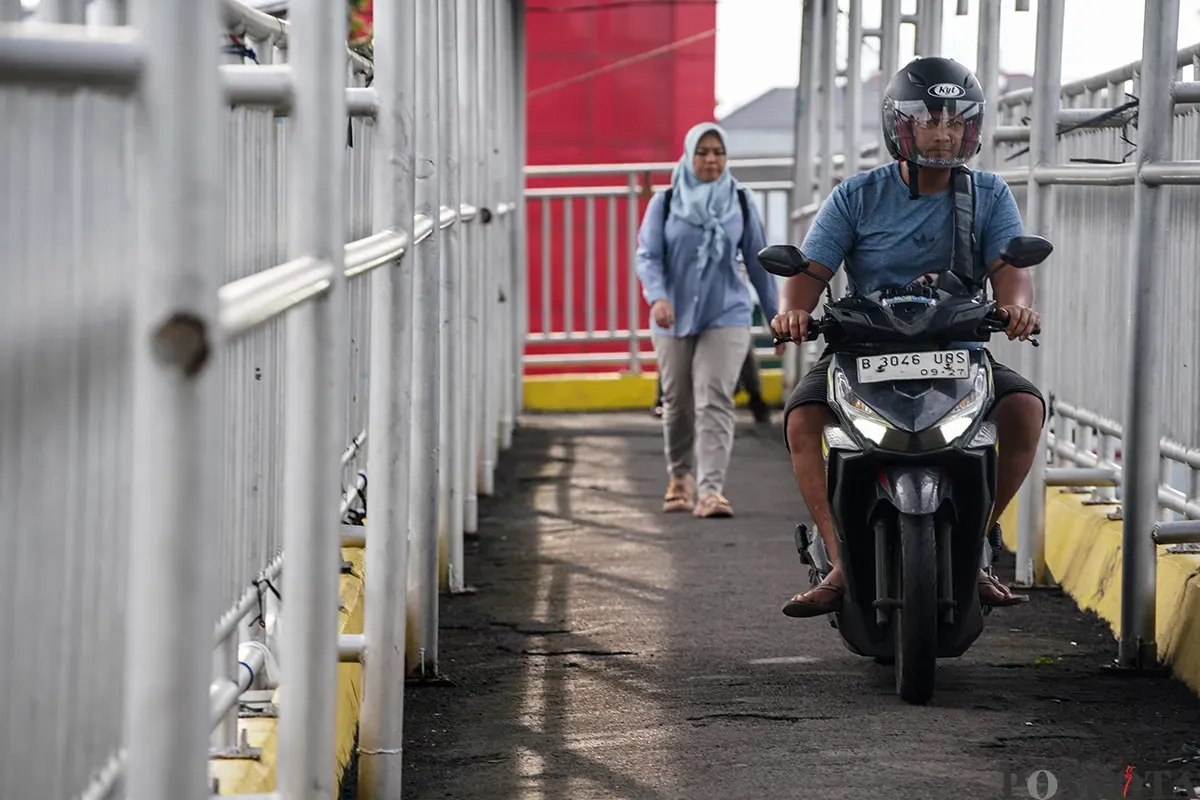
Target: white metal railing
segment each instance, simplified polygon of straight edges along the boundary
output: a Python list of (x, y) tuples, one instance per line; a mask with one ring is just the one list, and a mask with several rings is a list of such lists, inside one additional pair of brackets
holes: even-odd
[[(524, 367), (568, 369), (600, 364), (618, 366), (633, 374), (641, 373), (642, 365), (655, 359), (648, 347), (652, 337), (635, 270), (636, 239), (647, 199), (670, 186), (663, 181), (675, 163), (652, 163), (525, 167), (525, 176), (530, 183), (568, 183), (564, 186), (526, 186), (525, 199), (530, 211), (530, 240), (536, 243), (529, 260), (530, 277), (535, 281), (530, 296), (532, 319), (525, 341), (530, 351), (523, 358)], [(730, 159), (733, 174), (753, 176), (743, 182), (764, 223), (768, 240), (779, 240), (786, 236), (788, 199), (793, 182), (780, 176), (790, 173), (791, 159)], [(767, 335), (765, 326), (754, 327), (754, 335)], [(764, 357), (773, 350), (764, 347), (759, 350)]]
[[(94, 1), (84, 26), (83, 5), (49, 3), (27, 22), (0, 3), (0, 163), (3, 167), (0, 252), (11, 287), (0, 302), (5, 377), (0, 382), (0, 502), (6, 558), (0, 561), (0, 639), (21, 645), (0, 649), (0, 694), (11, 699), (0, 727), (0, 797), (206, 797), (205, 764), (209, 755), (254, 756), (237, 737), (238, 696), (282, 681), (277, 791), (288, 798), (334, 781), (331, 745), (337, 663), (366, 653), (360, 791), (362, 797), (399, 797), (399, 760), (403, 675), (436, 676), (438, 588), (463, 589), (463, 533), (478, 527), (477, 496), (492, 494), (498, 452), (509, 445), (520, 392), (523, 209), (514, 202), (523, 152), (523, 11), (509, 0), (375, 3), (375, 64), (345, 49), (345, 0), (296, 2), (287, 23), (232, 0), (179, 3)], [(336, 625), (339, 526), (344, 544), (367, 547), (366, 632), (338, 641)], [(257, 61), (218, 52), (229, 36), (241, 37)], [(406, 598), (419, 648), (405, 652)]]

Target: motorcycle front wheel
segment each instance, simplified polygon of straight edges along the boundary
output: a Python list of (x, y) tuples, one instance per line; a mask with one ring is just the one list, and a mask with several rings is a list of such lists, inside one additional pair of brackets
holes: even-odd
[(938, 618), (938, 565), (934, 518), (930, 515), (911, 515), (900, 513), (898, 517), (899, 545), (896, 549), (896, 597), (902, 604), (893, 611), (892, 621), (895, 646), (896, 688), (901, 699), (909, 703), (924, 704), (930, 700), (934, 691), (936, 664)]

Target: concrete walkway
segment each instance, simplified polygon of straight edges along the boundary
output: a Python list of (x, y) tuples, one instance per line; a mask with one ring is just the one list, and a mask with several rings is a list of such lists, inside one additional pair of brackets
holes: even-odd
[[(648, 414), (526, 417), (500, 474), (504, 476), (468, 555), (468, 581), (479, 593), (442, 599), (442, 670), (455, 686), (410, 687), (406, 697), (405, 797), (507, 800), (830, 798), (940, 799), (1048, 797), (1045, 774), (1031, 796), (1025, 778), (1039, 769), (1054, 772), (1058, 797), (1120, 798), (1129, 764), (1137, 771), (1189, 768), (1169, 761), (1196, 753), (1187, 747), (1200, 741), (1200, 710), (1190, 690), (1173, 680), (1112, 678), (1099, 670), (1116, 652), (1107, 628), (1060, 593), (1037, 593), (1030, 605), (993, 612), (987, 631), (964, 658), (941, 662), (934, 702), (927, 707), (910, 707), (895, 696), (892, 669), (850, 654), (824, 619), (792, 620), (780, 614), (781, 605), (806, 580), (793, 545), (792, 528), (803, 512), (777, 428), (740, 427), (726, 492), (738, 516), (728, 521), (658, 513), (664, 486), (661, 428)], [(1011, 580), (1011, 557), (1001, 576)], [(1200, 761), (1192, 769), (1200, 786)]]

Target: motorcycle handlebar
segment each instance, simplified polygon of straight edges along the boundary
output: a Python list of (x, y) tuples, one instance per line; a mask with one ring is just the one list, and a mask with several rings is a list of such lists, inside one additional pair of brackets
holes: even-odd
[[(807, 329), (808, 339), (814, 339), (823, 334), (832, 323), (824, 318), (816, 319), (810, 317)], [(986, 327), (990, 332), (997, 333), (1006, 330), (1008, 321), (993, 313), (988, 316), (985, 322)], [(772, 331), (774, 345), (795, 341), (789, 334), (780, 335)], [(1041, 346), (1037, 339), (1029, 338), (1030, 343), (1035, 347)], [(1036, 336), (1041, 334), (1041, 329), (1039, 325), (1033, 331), (1031, 335)]]

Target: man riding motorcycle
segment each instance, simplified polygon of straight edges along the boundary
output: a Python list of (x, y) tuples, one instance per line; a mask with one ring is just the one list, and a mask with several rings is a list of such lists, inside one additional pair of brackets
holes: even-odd
[[(917, 58), (899, 71), (887, 85), (883, 99), (883, 135), (894, 162), (847, 178), (830, 193), (815, 218), (801, 248), (810, 263), (808, 271), (787, 279), (781, 292), (780, 313), (770, 322), (774, 332), (805, 342), (811, 316), (835, 271), (844, 261), (852, 291), (867, 294), (886, 287), (902, 287), (948, 268), (953, 240), (952, 174), (978, 152), (986, 98), (972, 72), (948, 58)], [(821, 442), (823, 427), (836, 421), (827, 403), (827, 374), (831, 356), (828, 351), (794, 388), (784, 407), (785, 436), (798, 486), (835, 566), (820, 585), (787, 601), (782, 613), (794, 617), (818, 616), (839, 610), (844, 592), (836, 538), (830, 512)], [(1033, 309), (1033, 285), (1028, 271), (1005, 265), (998, 256), (1005, 245), (1023, 232), (1017, 204), (1004, 180), (992, 173), (974, 171), (976, 260), (981, 258), (1009, 339), (1027, 340), (1040, 326), (1040, 316)], [(989, 527), (993, 541), (999, 533), (998, 519), (1017, 492), (1036, 456), (1047, 407), (1038, 389), (1026, 379), (992, 359), (996, 402), (989, 418), (995, 422), (1000, 444), (996, 503)], [(1028, 601), (1027, 595), (1016, 595), (981, 569), (977, 588), (984, 606), (1006, 606)]]

